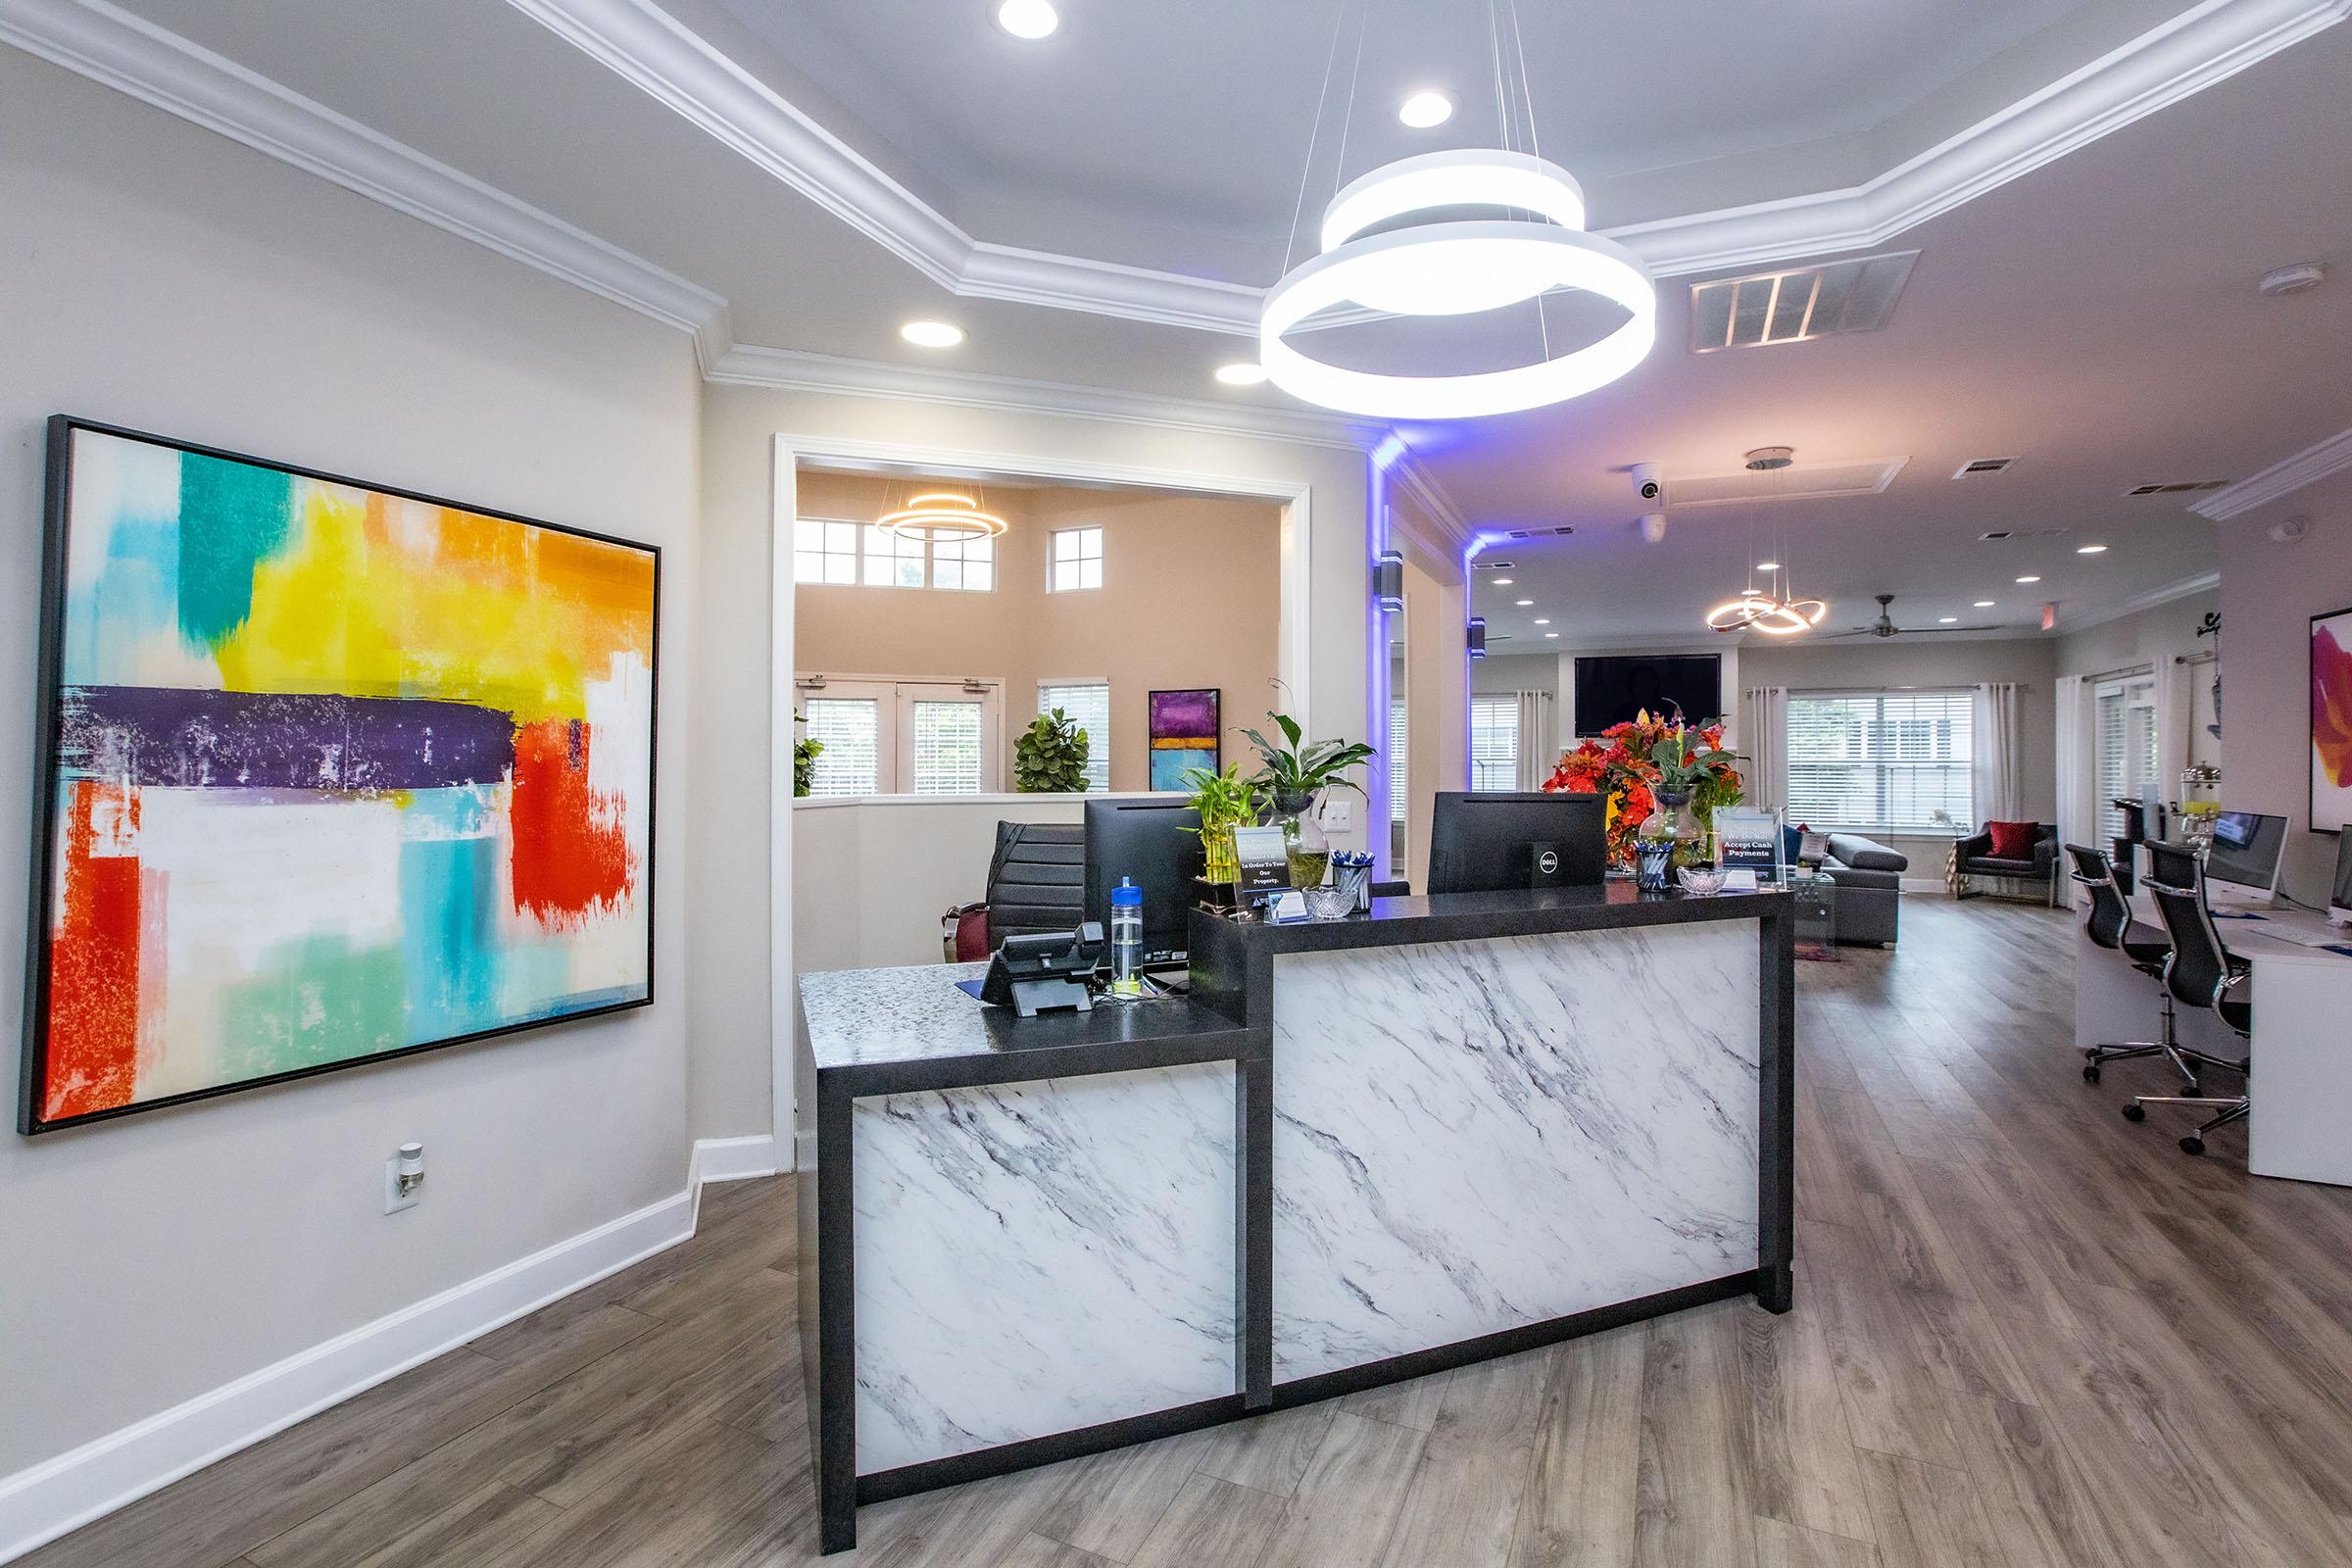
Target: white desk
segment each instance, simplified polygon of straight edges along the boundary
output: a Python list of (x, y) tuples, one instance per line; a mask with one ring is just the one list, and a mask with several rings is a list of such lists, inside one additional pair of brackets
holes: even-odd
[[(2249, 1050), (2255, 1064), (2250, 1077), (2249, 1170), (2261, 1175), (2352, 1186), (2352, 957), (2286, 939), (2330, 934), (2324, 916), (2281, 906), (2259, 907), (2260, 919), (2230, 918), (2222, 910), (2255, 906), (2216, 905), (2216, 927), (2229, 950), (2252, 963), (2254, 1034), (2247, 1047), (2208, 1009), (2180, 1006), (2178, 1034), (2183, 1044), (2228, 1056)], [(2153, 987), (2117, 953), (2097, 948), (2079, 934), (2077, 1036), (2080, 1045), (2147, 1038), (2155, 1026)], [(2132, 899), (2134, 918), (2162, 930), (2150, 902), (2142, 892)], [(2352, 947), (2352, 931), (2334, 931), (2333, 939)]]

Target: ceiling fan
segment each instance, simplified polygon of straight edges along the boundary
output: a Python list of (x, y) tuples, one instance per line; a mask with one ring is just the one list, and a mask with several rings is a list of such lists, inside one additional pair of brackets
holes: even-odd
[(1861, 635), (1884, 639), (1902, 634), (1914, 634), (1926, 632), (1972, 632), (2001, 629), (1994, 625), (1960, 626), (1939, 624), (1926, 627), (1903, 627), (1893, 623), (1889, 611), (1894, 596), (1890, 594), (1874, 595), (1882, 611), (1875, 624), (1856, 627), (1845, 633), (1831, 634), (1832, 639)]

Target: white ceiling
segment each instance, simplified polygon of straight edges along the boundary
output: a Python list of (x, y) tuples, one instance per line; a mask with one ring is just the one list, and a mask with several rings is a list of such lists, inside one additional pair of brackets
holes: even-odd
[[(1540, 552), (1513, 545), (1544, 601), (1594, 641), (1681, 634), (1740, 574), (1748, 530), (1776, 517), (1806, 590), (1834, 599), (1836, 623), (1867, 620), (1872, 591), (1897, 592), (1906, 624), (1996, 597), (2003, 626), (2030, 630), (2046, 597), (2074, 623), (2212, 569), (2213, 529), (2176, 499), (2125, 502), (2119, 492), (2146, 480), (2240, 478), (2352, 422), (2352, 207), (2335, 197), (2352, 184), (2352, 28), (2330, 28), (1900, 233), (1922, 258), (1889, 326), (1882, 333), (1692, 358), (1684, 348), (1685, 277), (1664, 282), (1659, 349), (1624, 382), (1557, 410), (1404, 433), (1452, 505), (1479, 527), (1571, 521), (1579, 533)], [(318, 6), (315, 0), (127, 0), (131, 12), (725, 300), (740, 343), (1219, 403), (1236, 412), (1297, 408), (1278, 392), (1218, 389), (1208, 371), (1248, 349), (1221, 333), (949, 292), (921, 269), (524, 14), (543, 0)], [(1243, 0), (1063, 0), (1064, 33), (1024, 47), (995, 31), (980, 0), (669, 0), (667, 10), (745, 81), (783, 97), (908, 193), (981, 240), (1262, 284), (1278, 270), (1336, 7)], [(1524, 7), (1544, 151), (1585, 173), (1601, 223), (1859, 183), (2184, 10), (2167, 0), (1923, 0), (1903, 8), (1794, 0), (1740, 26), (1694, 27), (1686, 9), (1609, 1)], [(1465, 113), (1439, 136), (1457, 142), (1493, 127), (1483, 3), (1375, 0), (1347, 169), (1423, 144), (1395, 124), (1391, 105), (1406, 75), (1458, 90)], [(1781, 508), (1712, 508), (1676, 516), (1667, 545), (1640, 545), (1624, 466), (1651, 459), (1672, 474), (1722, 471), (1767, 441), (1796, 445), (1801, 463), (1908, 457), (1885, 494)], [(2262, 269), (2306, 258), (2335, 262), (2338, 276), (2317, 293), (2273, 303), (2252, 295)], [(1990, 526), (2094, 534), (2116, 547), (2093, 561), (2045, 543), (1978, 544)], [(961, 350), (928, 355), (897, 340), (900, 321), (949, 316), (971, 333)], [(2010, 474), (1955, 485), (1962, 461), (2018, 455)], [(649, 0), (564, 0), (571, 8), (642, 16)], [(0, 0), (0, 10), (74, 10), (76, 0)], [(2248, 12), (2292, 0), (2224, 0)]]

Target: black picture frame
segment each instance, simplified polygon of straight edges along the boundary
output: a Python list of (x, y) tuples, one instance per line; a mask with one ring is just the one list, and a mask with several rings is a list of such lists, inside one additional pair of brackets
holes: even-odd
[[(2316, 756), (2317, 736), (2308, 734), (2306, 756), (2307, 787), (2306, 829), (2311, 832), (2339, 835), (2347, 823), (2322, 827), (2318, 817), (2318, 760)], [(2317, 655), (2318, 634), (2323, 622), (2352, 617), (2352, 606), (2310, 616), (2307, 645), (2307, 693), (2315, 689), (2318, 683)]]
[[(657, 997), (659, 710), (661, 679), (661, 547), (421, 492), (61, 414), (47, 419), (42, 573), (38, 617), (31, 833), (24, 1031), (20, 1066), (18, 1132), (31, 1137), (357, 1068), (370, 1067), (430, 1052), (651, 1007)], [(518, 524), (639, 552), (651, 558), (653, 571), (646, 837), (643, 882), (646, 916), (645, 996), (363, 1055), (193, 1090), (67, 1117), (47, 1118), (39, 1114), (46, 1078), (52, 945), (49, 908), (56, 871), (57, 836), (53, 812), (60, 769), (58, 753), (69, 556), (74, 435), (78, 431), (115, 437)]]

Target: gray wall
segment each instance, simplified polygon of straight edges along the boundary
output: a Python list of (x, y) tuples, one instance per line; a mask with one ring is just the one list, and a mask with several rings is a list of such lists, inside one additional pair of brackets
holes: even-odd
[(1473, 693), (1485, 694), (1534, 690), (1551, 693), (1557, 698), (1560, 680), (1560, 661), (1553, 655), (1493, 655), (1472, 663), (1471, 670)]
[[(2218, 587), (2077, 631), (2061, 633), (2056, 640), (2056, 674), (2099, 675), (2194, 654), (2213, 642), (2194, 635), (2205, 613), (2221, 609), (2221, 594)], [(2167, 782), (2168, 797), (2174, 784)]]
[[(11, 49), (0, 49), (0, 298), (10, 303), (0, 366), (0, 734), (31, 733), (45, 415), (64, 412), (622, 535), (663, 546), (657, 997), (654, 1007), (27, 1140), (0, 1132), (0, 1475), (72, 1448), (362, 1324), (682, 1191), (686, 1164), (685, 913), (686, 796), (697, 460), (695, 365), (686, 339), (644, 318)], [(429, 1195), (416, 1211), (380, 1213), (382, 1161), (412, 1138), (428, 1146)], [(22, 750), (0, 773), (0, 822), (30, 820)], [(27, 837), (0, 837), (0, 888), (26, 885)], [(0, 899), (0, 952), (22, 951), (24, 905)], [(0, 966), (0, 1017), (20, 1014), (19, 965)]]
[[(2223, 525), (2222, 612), (2224, 619), (2223, 798), (2233, 808), (2285, 814), (2290, 824), (2282, 889), (2306, 905), (2325, 901), (2336, 851), (2336, 836), (2308, 831), (2310, 762), (2309, 616), (2352, 607), (2352, 471), (2346, 471)], [(2309, 535), (2299, 543), (2280, 545), (2268, 537), (2267, 528), (2290, 514), (2309, 517)]]

